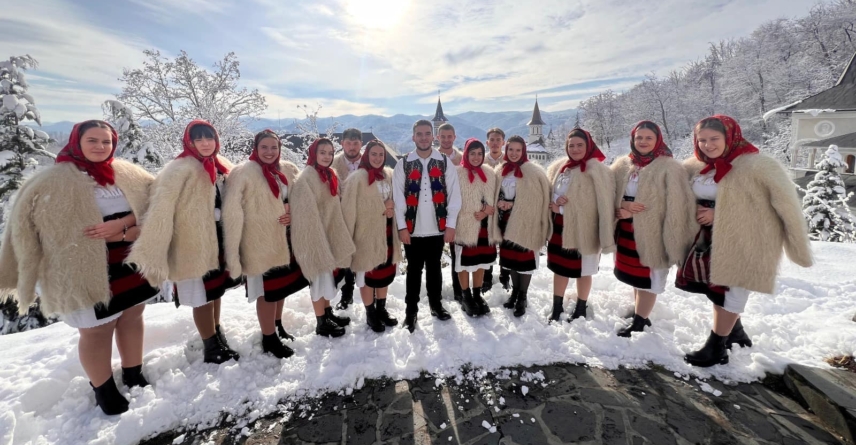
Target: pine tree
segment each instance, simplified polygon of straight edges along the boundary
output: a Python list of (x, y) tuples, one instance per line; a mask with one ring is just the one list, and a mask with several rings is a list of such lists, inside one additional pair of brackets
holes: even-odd
[(13, 192), (19, 188), (27, 174), (39, 164), (39, 157), (55, 159), (55, 155), (47, 151), (47, 145), (52, 141), (45, 132), (23, 124), (28, 121), (32, 121), (41, 126), (41, 118), (32, 96), (27, 93), (28, 85), (25, 79), (24, 70), (37, 68), (37, 61), (28, 55), (10, 57), (8, 61), (0, 61), (0, 203), (5, 203)]
[(119, 141), (116, 150), (115, 157), (125, 159), (140, 165), (149, 170), (154, 171), (163, 165), (163, 159), (150, 142), (145, 141), (144, 133), (142, 128), (134, 117), (133, 110), (116, 100), (106, 100), (102, 106), (108, 121), (113, 125), (117, 132)]
[(814, 166), (819, 170), (814, 179), (808, 184), (806, 193), (803, 199), (803, 206), (804, 214), (809, 224), (809, 237), (814, 240), (836, 242), (856, 242), (856, 223), (847, 203), (853, 192), (846, 193), (845, 185), (837, 170), (845, 166), (840, 154), (836, 145), (832, 145), (827, 149), (824, 158)]

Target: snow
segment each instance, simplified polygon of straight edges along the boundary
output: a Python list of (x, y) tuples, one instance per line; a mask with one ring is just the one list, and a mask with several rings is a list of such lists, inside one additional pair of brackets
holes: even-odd
[[(856, 282), (851, 269), (856, 260), (856, 248), (853, 244), (813, 242), (817, 265), (809, 270), (784, 262), (774, 295), (752, 294), (742, 321), (755, 344), (752, 348), (733, 348), (729, 364), (701, 370), (684, 364), (683, 354), (704, 344), (711, 321), (711, 305), (705, 297), (682, 292), (669, 285), (650, 317), (654, 326), (630, 339), (618, 338), (614, 332), (628, 322), (621, 317), (632, 309), (632, 290), (612, 277), (612, 255), (603, 256), (590, 299), (595, 315), (594, 320), (547, 324), (547, 317), (552, 306), (552, 274), (544, 267), (533, 276), (528, 313), (519, 319), (500, 306), (507, 296), (498, 284), (485, 296), (493, 309), (490, 315), (470, 320), (452, 300), (447, 268), (444, 272), (446, 304), (454, 318), (444, 322), (431, 318), (425, 300), (420, 305), (418, 330), (412, 335), (400, 327), (379, 335), (366, 328), (364, 309), (359, 304), (344, 312), (355, 319), (342, 339), (328, 339), (314, 335), (315, 320), (306, 290), (285, 300), (284, 326), (298, 338), (290, 344), (297, 352), (291, 359), (279, 360), (262, 353), (254, 306), (246, 303), (243, 289), (231, 290), (223, 299), (223, 327), (230, 344), (241, 353), (241, 361), (215, 365), (202, 363), (202, 348), (189, 309), (163, 304), (147, 306), (144, 371), (152, 386), (130, 390), (120, 383), (120, 391), (131, 397), (130, 411), (118, 417), (105, 417), (94, 404), (94, 397), (78, 359), (78, 332), (61, 322), (35, 330), (0, 337), (3, 365), (0, 369), (0, 444), (132, 444), (163, 431), (176, 430), (181, 433), (218, 424), (222, 418), (230, 418), (242, 428), (255, 419), (286, 409), (284, 403), (331, 390), (337, 392), (362, 385), (361, 380), (380, 377), (417, 378), (423, 370), (459, 383), (463, 365), (504, 375), (517, 375), (500, 367), (570, 362), (611, 369), (657, 364), (684, 378), (715, 379), (728, 383), (758, 380), (768, 373), (782, 373), (790, 362), (825, 367), (824, 358), (856, 352), (856, 323), (851, 322), (856, 298)], [(390, 289), (389, 311), (403, 319), (404, 276), (397, 277)], [(542, 373), (520, 373), (525, 385), (547, 384)], [(113, 350), (113, 373), (120, 382), (119, 354)], [(574, 284), (570, 284), (566, 306), (573, 305)]]
[(831, 109), (805, 109), (807, 110), (802, 110), (796, 111), (802, 113), (809, 114), (813, 117), (816, 117), (822, 113), (833, 113), (837, 110)]
[(784, 110), (785, 109), (798, 104), (802, 102), (802, 99), (801, 99), (794, 102), (774, 109), (770, 110), (765, 113), (764, 113), (762, 117), (764, 121), (766, 121), (772, 116)]

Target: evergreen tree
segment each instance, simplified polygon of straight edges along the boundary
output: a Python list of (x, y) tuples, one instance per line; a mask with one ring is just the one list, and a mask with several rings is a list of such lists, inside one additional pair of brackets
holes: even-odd
[(138, 164), (151, 171), (159, 169), (163, 164), (163, 159), (150, 142), (145, 141), (144, 133), (142, 128), (134, 117), (133, 110), (116, 100), (106, 100), (102, 106), (108, 121), (113, 125), (119, 136), (115, 156)]
[(803, 206), (804, 214), (809, 224), (809, 237), (814, 240), (836, 242), (856, 242), (856, 223), (847, 203), (852, 194), (846, 193), (845, 185), (837, 170), (845, 166), (837, 147), (832, 145), (827, 149), (824, 158), (815, 165), (819, 170), (814, 179), (808, 184), (806, 193), (803, 199)]

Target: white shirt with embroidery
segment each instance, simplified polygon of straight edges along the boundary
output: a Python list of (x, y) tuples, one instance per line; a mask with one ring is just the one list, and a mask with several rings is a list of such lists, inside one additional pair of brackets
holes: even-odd
[[(443, 234), (438, 228), (433, 199), (434, 194), (431, 188), (431, 182), (427, 166), (430, 159), (434, 159), (442, 162), (444, 157), (439, 151), (432, 149), (431, 154), (428, 158), (421, 158), (414, 149), (404, 160), (398, 162), (394, 170), (392, 193), (395, 206), (396, 220), (399, 228), (407, 228), (405, 216), (407, 208), (405, 194), (406, 180), (404, 170), (404, 162), (420, 161), (422, 165), (420, 191), (416, 217), (412, 237), (423, 237), (434, 236)], [(445, 181), (447, 197), (447, 206), (446, 227), (454, 229), (461, 206), (461, 197), (456, 168), (449, 158), (445, 172)]]

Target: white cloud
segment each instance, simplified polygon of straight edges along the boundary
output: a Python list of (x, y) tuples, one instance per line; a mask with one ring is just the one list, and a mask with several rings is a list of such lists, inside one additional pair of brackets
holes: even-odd
[(223, 0), (130, 0), (130, 3), (135, 4), (142, 7), (156, 20), (163, 23), (186, 20), (188, 16), (203, 16), (209, 13), (223, 13), (230, 2)]

